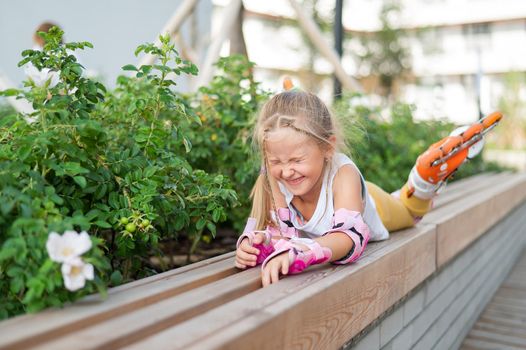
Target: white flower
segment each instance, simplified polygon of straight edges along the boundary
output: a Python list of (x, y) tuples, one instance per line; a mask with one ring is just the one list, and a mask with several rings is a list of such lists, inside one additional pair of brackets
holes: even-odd
[(51, 232), (48, 237), (46, 244), (47, 251), (51, 259), (56, 262), (67, 262), (76, 258), (86, 252), (91, 248), (92, 244), (91, 240), (88, 234), (84, 231), (79, 234), (75, 231), (65, 231), (62, 236), (55, 232)]
[(29, 79), (33, 81), (35, 85), (41, 87), (48, 83), (48, 88), (52, 88), (58, 84), (60, 77), (59, 72), (52, 71), (48, 68), (43, 68), (40, 72), (33, 64), (29, 64), (25, 69), (25, 73)]
[(64, 282), (66, 288), (71, 291), (75, 291), (84, 287), (86, 280), (94, 280), (94, 270), (93, 265), (88, 263), (84, 263), (81, 258), (76, 257), (76, 258), (70, 260), (62, 264), (61, 271), (63, 276)]

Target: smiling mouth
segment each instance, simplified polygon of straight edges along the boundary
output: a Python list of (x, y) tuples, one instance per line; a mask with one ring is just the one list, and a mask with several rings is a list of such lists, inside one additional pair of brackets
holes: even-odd
[(301, 177), (300, 177), (296, 179), (291, 180), (287, 180), (287, 184), (288, 183), (292, 185), (296, 185), (302, 182), (302, 181), (305, 177), (303, 176)]

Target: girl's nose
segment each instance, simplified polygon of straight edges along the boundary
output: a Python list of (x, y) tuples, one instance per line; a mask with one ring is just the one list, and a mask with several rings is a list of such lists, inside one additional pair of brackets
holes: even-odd
[(284, 178), (288, 178), (292, 176), (294, 174), (294, 170), (290, 165), (285, 165), (282, 171), (282, 174)]

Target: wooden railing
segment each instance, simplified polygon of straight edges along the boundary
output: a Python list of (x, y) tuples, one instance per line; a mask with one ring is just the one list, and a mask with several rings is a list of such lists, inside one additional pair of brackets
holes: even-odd
[(347, 266), (322, 265), (311, 268), (302, 274), (286, 277), (278, 283), (262, 289), (259, 268), (240, 272), (234, 268), (233, 252), (111, 289), (108, 298), (102, 302), (96, 294), (60, 310), (47, 310), (38, 314), (21, 316), (0, 323), (0, 349), (27, 348), (57, 349), (112, 349), (122, 347), (138, 349), (196, 348), (264, 349), (289, 348), (310, 349), (336, 349), (354, 337), (434, 273), (439, 270), (490, 228), (526, 199), (526, 174), (481, 174), (452, 184), (435, 200), (435, 208), (416, 227), (393, 233), (388, 241), (368, 244), (366, 252), (357, 263)]

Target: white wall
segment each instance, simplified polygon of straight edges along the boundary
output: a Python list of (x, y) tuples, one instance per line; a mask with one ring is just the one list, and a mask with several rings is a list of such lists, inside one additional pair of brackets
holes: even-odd
[[(94, 49), (88, 49), (78, 55), (81, 61), (88, 69), (93, 70), (102, 75), (105, 81), (111, 85), (119, 73), (122, 65), (139, 63), (133, 52), (138, 45), (147, 42), (153, 42), (162, 28), (182, 2), (182, 0), (158, 0), (149, 2), (137, 0), (86, 1), (50, 0), (44, 2), (25, 0), (11, 1), (0, 1), (0, 70), (17, 85), (24, 77), (23, 71), (16, 66), (21, 58), (20, 51), (33, 47), (32, 36), (37, 26), (44, 21), (52, 21), (60, 25), (65, 32), (65, 41), (91, 41), (94, 45)], [(206, 48), (206, 42), (209, 38), (212, 5), (210, 0), (200, 0), (198, 7), (198, 25), (202, 48)], [(188, 34), (189, 24), (185, 23), (183, 30)]]

